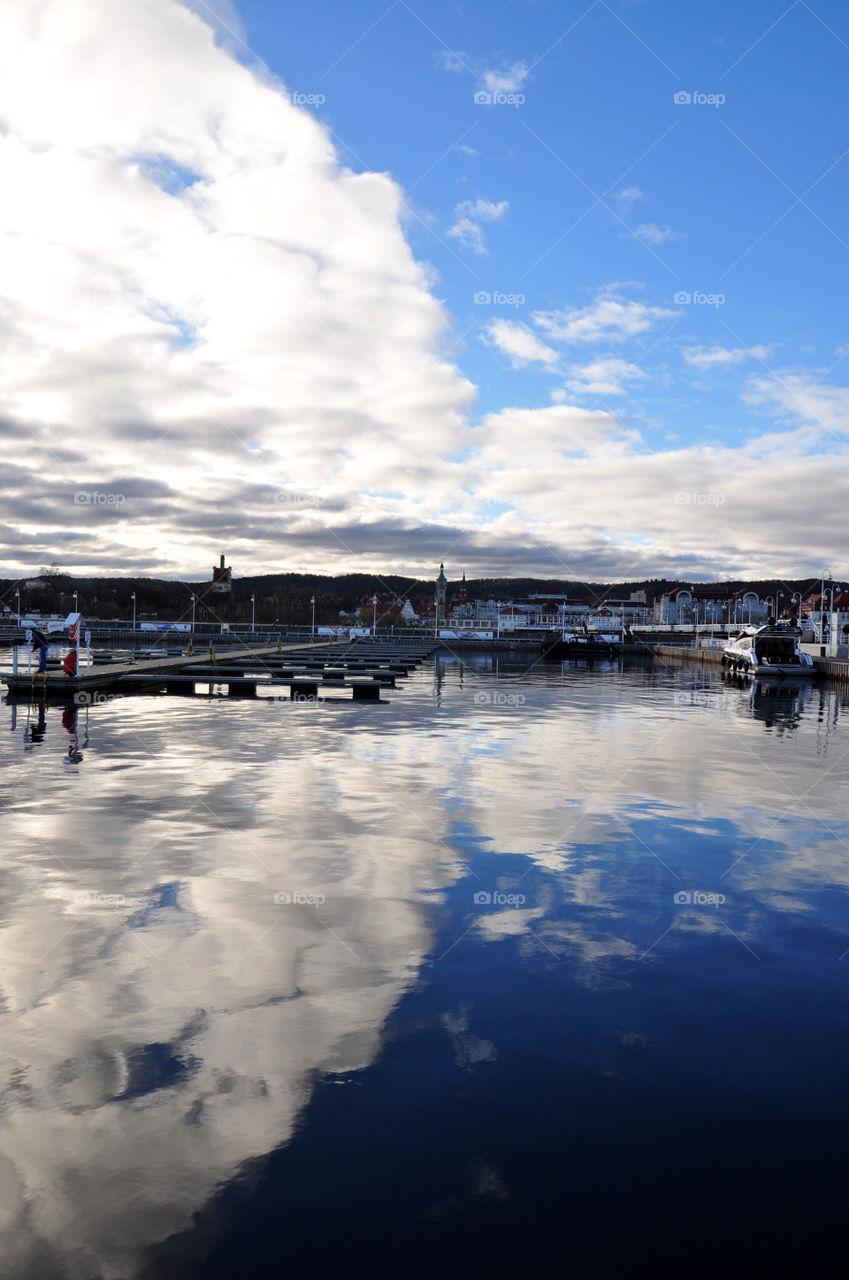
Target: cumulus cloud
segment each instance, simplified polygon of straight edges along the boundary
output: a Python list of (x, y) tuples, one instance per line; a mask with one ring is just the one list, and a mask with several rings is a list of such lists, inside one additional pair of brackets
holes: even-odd
[[(462, 546), (466, 566), (486, 576), (510, 572), (603, 576), (798, 571), (800, 547), (816, 566), (829, 562), (845, 509), (844, 456), (849, 392), (796, 373), (748, 384), (748, 402), (785, 420), (732, 449), (714, 452), (698, 445), (654, 454), (638, 436), (639, 405), (621, 420), (564, 402), (542, 408), (509, 407), (469, 426), (475, 389), (446, 356), (448, 317), (405, 239), (402, 192), (386, 174), (352, 172), (341, 164), (325, 129), (261, 68), (242, 66), (192, 7), (162, 0), (124, 6), (118, 23), (111, 0), (44, 0), (36, 7), (0, 0), (3, 98), (0, 138), (0, 271), (3, 281), (0, 423), (4, 445), (4, 507), (0, 531), (2, 576), (31, 575), (55, 558), (71, 572), (142, 572), (198, 580), (225, 549), (237, 572), (387, 570), (426, 575), (451, 543)], [(527, 321), (490, 324), (485, 338), (518, 365), (567, 368), (559, 349), (601, 344), (599, 357), (573, 364), (564, 392), (577, 398), (639, 387), (635, 353), (619, 345), (657, 335), (676, 312), (630, 296), (632, 285), (607, 286), (589, 304), (538, 311)], [(469, 243), (507, 212), (507, 201), (474, 200), (457, 207)], [(727, 497), (723, 506), (675, 505), (675, 493), (715, 491)], [(776, 510), (775, 493), (793, 492), (793, 505)], [(122, 504), (91, 501), (91, 495), (122, 496)]]
[(626, 386), (645, 380), (648, 376), (645, 371), (633, 363), (619, 358), (611, 357), (590, 362), (584, 365), (576, 365), (572, 367), (566, 387), (575, 394), (592, 394), (600, 396), (626, 394)]
[(484, 340), (508, 355), (516, 366), (537, 362), (550, 366), (556, 365), (557, 353), (540, 340), (537, 335), (525, 325), (499, 318), (489, 322), (484, 331)]
[(509, 201), (493, 202), (479, 198), (474, 201), (468, 200), (459, 203), (454, 209), (455, 222), (446, 234), (460, 241), (463, 246), (471, 248), (475, 254), (481, 255), (487, 252), (483, 231), (481, 224), (500, 220), (509, 208)]
[[(0, 259), (6, 302), (0, 412), (24, 433), (6, 457), (31, 469), (34, 492), (55, 495), (54, 525), (79, 528), (92, 555), (109, 545), (118, 562), (154, 549), (158, 570), (190, 571), (186, 543), (204, 566), (219, 548), (212, 526), (233, 498), (233, 482), (290, 485), (325, 499), (396, 488), (402, 471), (426, 501), (431, 479), (429, 461), (417, 481), (408, 439), (426, 434), (437, 457), (456, 449), (473, 389), (439, 353), (446, 318), (403, 235), (399, 187), (383, 174), (353, 173), (340, 164), (325, 131), (277, 85), (233, 59), (196, 14), (170, 0), (127, 6), (117, 23), (109, 0), (47, 0), (35, 10), (4, 2), (0, 70), (4, 85)], [(107, 528), (102, 511), (75, 505), (74, 495), (127, 470), (172, 486), (172, 505), (167, 515), (141, 499), (126, 502)], [(273, 568), (292, 518), (285, 506), (270, 500), (237, 513), (243, 531), (236, 546)], [(482, 201), (471, 206), (477, 223), (500, 216), (505, 207)], [(62, 455), (75, 445), (87, 458), (84, 468)], [(26, 559), (39, 552), (22, 532)]]
[(571, 343), (626, 340), (646, 333), (660, 321), (675, 314), (669, 309), (632, 300), (624, 300), (608, 294), (601, 294), (587, 307), (535, 313), (531, 318), (547, 335), (551, 341)]
[(749, 347), (728, 348), (717, 345), (712, 347), (692, 347), (684, 349), (682, 353), (686, 362), (701, 372), (718, 367), (728, 367), (738, 365), (750, 359), (765, 360), (770, 356), (772, 348), (764, 345), (757, 345)]

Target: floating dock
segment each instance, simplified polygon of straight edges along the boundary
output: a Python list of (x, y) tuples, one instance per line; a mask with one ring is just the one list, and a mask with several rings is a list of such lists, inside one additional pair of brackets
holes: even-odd
[(433, 652), (435, 644), (395, 646), (384, 642), (327, 642), (307, 644), (220, 649), (157, 659), (96, 662), (72, 677), (59, 670), (18, 672), (1, 677), (8, 690), (8, 701), (58, 701), (82, 706), (117, 696), (158, 693), (192, 695), (201, 684), (211, 692), (216, 687), (225, 687), (230, 697), (257, 697), (259, 689), (288, 689), (290, 700), (315, 700), (320, 690), (350, 690), (353, 701), (379, 701), (382, 688), (395, 687), (397, 679), (405, 677)]

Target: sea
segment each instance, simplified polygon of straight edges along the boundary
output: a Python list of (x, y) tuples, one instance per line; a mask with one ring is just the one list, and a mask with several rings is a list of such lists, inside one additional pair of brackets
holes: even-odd
[(22, 1280), (215, 1280), (233, 1277), (556, 1278), (830, 1276), (842, 1271), (849, 1140), (849, 720), (846, 693), (826, 683), (737, 681), (714, 669), (647, 661), (555, 662), (482, 653), (443, 654), (425, 661), (377, 703), (125, 695), (81, 706), (0, 705), (0, 1275)]

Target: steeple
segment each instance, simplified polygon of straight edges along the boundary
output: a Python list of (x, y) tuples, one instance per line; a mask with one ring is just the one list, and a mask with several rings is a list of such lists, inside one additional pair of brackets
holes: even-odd
[(435, 600), (436, 607), (444, 611), (446, 603), (447, 580), (444, 573), (444, 563), (440, 563), (440, 572), (436, 581)]

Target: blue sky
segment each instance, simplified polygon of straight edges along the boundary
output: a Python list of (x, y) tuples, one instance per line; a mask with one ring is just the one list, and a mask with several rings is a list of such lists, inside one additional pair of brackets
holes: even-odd
[[(150, 487), (111, 510), (125, 536), (111, 552), (126, 568), (185, 573), (222, 541), (245, 570), (276, 566), (281, 541), (294, 567), (330, 570), (369, 565), (420, 573), (445, 556), (474, 571), (600, 576), (808, 572), (849, 557), (842, 532), (849, 362), (843, 298), (849, 249), (846, 215), (849, 166), (849, 10), (832, 0), (685, 5), (659, 0), (377, 3), (133, 0), (116, 24), (103, 0), (93, 0), (85, 20), (118, 65), (131, 47), (147, 118), (139, 123), (106, 64), (86, 67), (86, 90), (118, 116), (96, 145), (170, 204), (158, 212), (141, 185), (132, 197), (141, 232), (103, 255), (103, 269), (134, 280), (121, 296), (169, 331), (169, 368), (157, 354), (138, 430), (120, 422), (127, 451), (77, 474), (84, 494), (145, 475)], [(313, 255), (336, 290), (341, 257), (346, 293), (335, 292), (308, 343), (295, 311), (288, 329), (274, 312), (278, 298), (305, 298), (304, 255)], [(164, 282), (163, 215), (196, 218), (212, 295), (206, 299), (181, 255)], [(253, 283), (251, 320), (221, 343), (235, 269), (228, 240), (238, 232)], [(58, 99), (50, 139), (90, 175), (94, 135), (70, 138)], [(214, 460), (190, 445), (184, 424), (206, 417), (227, 477), (246, 486), (226, 494)], [(170, 470), (139, 469), (135, 443), (161, 429), (174, 453)], [(19, 387), (0, 406), (26, 430), (58, 428), (37, 398), (23, 414)], [(285, 497), (272, 511), (279, 528), (249, 516), (256, 486), (272, 475)], [(25, 101), (6, 129), (35, 151), (48, 127)], [(79, 538), (98, 534), (89, 567), (111, 557), (100, 515), (83, 509)], [(187, 385), (186, 360), (201, 391), (175, 422), (168, 377)], [(215, 486), (232, 516), (216, 530), (196, 505)], [(38, 38), (64, 52), (77, 41), (57, 21)], [(292, 371), (270, 364), (275, 343), (291, 351)], [(243, 457), (245, 422), (264, 471)], [(104, 336), (85, 345), (98, 369), (104, 362)], [(80, 412), (78, 391), (66, 386), (68, 419)], [(263, 358), (263, 376), (251, 385), (246, 372)], [(116, 404), (101, 416), (114, 439)], [(175, 466), (196, 481), (174, 487)], [(289, 434), (299, 423), (314, 447)], [(232, 404), (232, 421), (209, 406)], [(372, 230), (348, 234), (362, 216)]]
[[(482, 407), (495, 411), (506, 403), (546, 404), (557, 376), (512, 369), (480, 343), (482, 325), (495, 316), (525, 323), (533, 311), (588, 306), (598, 290), (623, 281), (620, 293), (672, 311), (659, 342), (655, 331), (633, 343), (606, 346), (639, 362), (653, 381), (629, 407), (653, 431), (736, 439), (741, 431), (761, 429), (739, 400), (740, 367), (697, 378), (680, 353), (688, 347), (771, 347), (771, 354), (747, 365), (754, 374), (792, 363), (832, 365), (845, 338), (844, 307), (834, 280), (847, 270), (847, 85), (849, 81), (849, 12), (841, 4), (730, 3), (479, 3), (270, 5), (259, 0), (240, 0), (238, 10), (249, 46), (294, 90), (327, 98), (315, 110), (329, 126), (347, 164), (389, 171), (409, 195), (413, 215), (407, 225), (415, 252), (436, 264), (464, 369), (480, 386)], [(477, 254), (450, 236), (459, 203), (479, 200), (510, 205), (500, 219), (483, 226), (486, 252)], [(515, 80), (517, 104), (477, 105), (473, 99), (488, 70)], [(525, 301), (486, 308), (472, 303), (478, 291), (525, 297)], [(723, 303), (674, 307), (678, 291), (724, 296)], [(712, 96), (715, 102), (675, 102), (680, 93)]]

